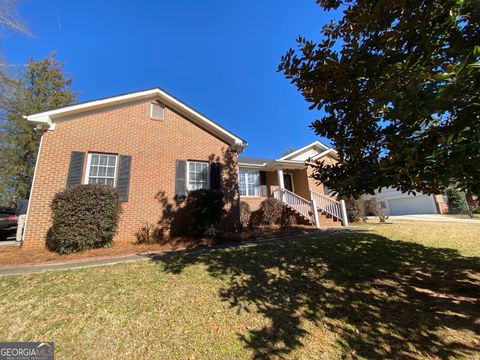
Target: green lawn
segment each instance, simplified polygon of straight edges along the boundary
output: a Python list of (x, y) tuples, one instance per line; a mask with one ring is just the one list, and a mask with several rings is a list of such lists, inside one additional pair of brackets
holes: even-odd
[(383, 225), (354, 226), (360, 231), (340, 233), (324, 232), (316, 239), (205, 253), (111, 266), (0, 278), (0, 340), (55, 341), (57, 357), (62, 359), (123, 358), (176, 359), (210, 359), (293, 358), (297, 359), (374, 358), (466, 358), (480, 358), (480, 224), (423, 223), (415, 221)]

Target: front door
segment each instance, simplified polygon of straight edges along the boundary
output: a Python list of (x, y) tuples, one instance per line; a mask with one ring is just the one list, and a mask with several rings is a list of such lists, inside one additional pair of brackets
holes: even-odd
[(294, 192), (293, 185), (293, 178), (292, 174), (288, 173), (284, 173), (284, 185), (286, 189), (292, 192)]

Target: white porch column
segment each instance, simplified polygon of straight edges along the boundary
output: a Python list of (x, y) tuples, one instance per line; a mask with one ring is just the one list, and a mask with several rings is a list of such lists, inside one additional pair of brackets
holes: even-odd
[(277, 169), (278, 182), (280, 191), (281, 198), (281, 202), (284, 203), (284, 196), (283, 189), (285, 188), (284, 183), (284, 178), (283, 169)]
[(342, 220), (343, 226), (348, 226), (348, 217), (346, 209), (345, 201), (344, 200), (340, 200), (341, 210), (342, 216)]
[(320, 223), (318, 215), (318, 211), (316, 201), (312, 199), (311, 202), (312, 209), (313, 215), (314, 225), (318, 228), (320, 228)]

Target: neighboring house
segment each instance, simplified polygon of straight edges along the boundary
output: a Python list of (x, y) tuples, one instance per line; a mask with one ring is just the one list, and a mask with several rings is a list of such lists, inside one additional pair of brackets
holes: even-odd
[(160, 228), (167, 237), (175, 217), (178, 201), (184, 199), (189, 189), (218, 188), (225, 193), (230, 220), (225, 222), (225, 226), (232, 229), (238, 224), (237, 155), (246, 145), (245, 141), (159, 88), (147, 90), (77, 104), (54, 110), (27, 116), (27, 120), (31, 121), (43, 132), (33, 181), (24, 240), (24, 247), (43, 247), (51, 222), (50, 204), (55, 194), (65, 189), (79, 184), (96, 183), (111, 185), (117, 188), (123, 209), (115, 242), (135, 242), (135, 233), (148, 224)]
[[(386, 215), (402, 215), (425, 214), (443, 214), (448, 212), (448, 207), (444, 195), (427, 195), (422, 193), (418, 193), (415, 195), (401, 192), (393, 188), (382, 188), (381, 192), (377, 192), (374, 196), (370, 195), (366, 195), (364, 199), (368, 200), (374, 197), (380, 202), (380, 204), (385, 210)], [(367, 216), (368, 212), (368, 205), (367, 208)]]
[[(330, 148), (318, 141), (316, 141), (304, 147), (277, 159), (252, 158), (240, 156), (238, 160), (239, 172), (239, 185), (240, 199), (248, 203), (252, 210), (257, 210), (261, 202), (267, 197), (274, 197), (282, 201), (304, 220), (308, 223), (319, 226), (330, 225), (340, 225), (343, 220), (348, 224), (344, 203), (340, 202), (329, 196), (329, 191), (311, 177), (312, 168), (308, 166), (309, 162), (318, 160), (333, 164), (338, 161), (338, 156), (334, 149)], [(315, 206), (318, 211), (313, 211)]]

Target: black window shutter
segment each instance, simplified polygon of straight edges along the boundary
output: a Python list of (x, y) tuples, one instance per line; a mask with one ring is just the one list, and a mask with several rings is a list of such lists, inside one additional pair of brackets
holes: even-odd
[(83, 167), (84, 162), (85, 154), (84, 152), (73, 151), (71, 154), (70, 162), (67, 180), (67, 188), (73, 187), (82, 183)]
[(176, 167), (175, 190), (175, 200), (178, 201), (183, 201), (186, 197), (186, 160), (176, 160)]
[(260, 196), (267, 196), (267, 182), (266, 171), (261, 171), (259, 172), (260, 182)]
[(217, 162), (213, 162), (210, 166), (210, 185), (211, 189), (216, 190), (221, 190), (221, 163)]
[(129, 195), (129, 188), (131, 168), (132, 158), (130, 155), (119, 155), (119, 164), (117, 184), (117, 189), (119, 196), (119, 200), (123, 202), (127, 202)]
[(260, 171), (260, 185), (267, 185), (266, 171)]

